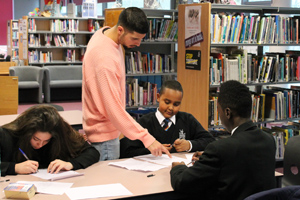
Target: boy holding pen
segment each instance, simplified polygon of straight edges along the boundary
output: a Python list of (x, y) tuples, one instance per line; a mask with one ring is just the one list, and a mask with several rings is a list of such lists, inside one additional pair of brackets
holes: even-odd
[(248, 87), (237, 81), (228, 81), (221, 84), (220, 91), (218, 95), (218, 111), (222, 123), (232, 136), (225, 139), (220, 139), (206, 146), (204, 153), (196, 152), (193, 157), (194, 165), (190, 168), (183, 163), (175, 162), (172, 163), (172, 168), (170, 172), (172, 186), (175, 191), (185, 193), (189, 195), (197, 195), (198, 199), (229, 200), (243, 200), (248, 196), (261, 191), (271, 189), (275, 187), (275, 156), (276, 148), (273, 136), (263, 131), (259, 128), (250, 120), (252, 100)]
[[(191, 114), (179, 111), (183, 95), (183, 90), (181, 84), (175, 80), (170, 80), (164, 82), (161, 88), (160, 92), (157, 96), (157, 101), (159, 102), (159, 106), (156, 112), (150, 113), (143, 116), (138, 121), (143, 127), (147, 129), (154, 138), (161, 143), (172, 153), (176, 152), (180, 152), (203, 151), (207, 144), (215, 140), (212, 135), (205, 130), (202, 126)], [(132, 141), (127, 138), (123, 138), (121, 141), (121, 153), (120, 151), (121, 158), (130, 157), (147, 154), (150, 154), (149, 150), (145, 148), (141, 142), (137, 140)]]

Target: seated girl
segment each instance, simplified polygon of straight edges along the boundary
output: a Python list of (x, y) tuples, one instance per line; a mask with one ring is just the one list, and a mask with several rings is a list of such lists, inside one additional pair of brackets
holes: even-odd
[[(8, 124), (4, 125), (0, 129), (1, 159), (1, 176), (10, 175), (35, 173), (40, 168), (47, 168), (48, 172), (53, 173), (57, 173), (62, 170), (75, 170), (85, 168), (99, 161), (99, 152), (93, 147), (86, 142), (82, 135), (73, 129), (59, 114), (53, 106), (43, 105), (38, 105), (30, 108), (24, 112), (16, 119)], [(26, 156), (22, 154), (21, 150), (23, 151)]]

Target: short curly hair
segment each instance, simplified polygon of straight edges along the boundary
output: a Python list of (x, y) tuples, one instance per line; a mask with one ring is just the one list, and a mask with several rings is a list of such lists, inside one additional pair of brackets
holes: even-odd
[(123, 26), (124, 27), (126, 31), (132, 32), (136, 32), (141, 34), (145, 34), (148, 33), (149, 29), (149, 25), (147, 17), (145, 13), (140, 9), (136, 7), (129, 7), (125, 9), (120, 13), (117, 25)]
[(239, 82), (234, 80), (229, 80), (231, 81), (227, 81), (222, 84), (221, 83), (220, 91), (218, 95), (218, 102), (222, 109), (229, 108), (233, 111), (239, 116), (245, 118), (250, 118), (251, 114), (252, 102), (251, 94), (248, 87), (243, 84)]

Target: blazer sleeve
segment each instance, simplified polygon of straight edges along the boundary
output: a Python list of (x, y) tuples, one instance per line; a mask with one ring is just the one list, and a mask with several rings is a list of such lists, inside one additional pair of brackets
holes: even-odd
[(120, 158), (130, 158), (136, 156), (148, 154), (150, 154), (150, 151), (146, 148), (145, 147), (141, 141), (137, 140), (131, 140), (126, 137), (125, 137), (120, 140)]
[(220, 170), (220, 159), (218, 155), (217, 150), (211, 143), (207, 147), (201, 157), (195, 163), (192, 167), (188, 167), (185, 165), (179, 165), (172, 168), (170, 172), (171, 178), (171, 184), (174, 190), (189, 194), (193, 194), (197, 193), (199, 194), (203, 193), (204, 194), (214, 186), (217, 182)]
[(0, 137), (1, 155), (1, 176), (12, 175), (16, 175), (15, 170), (15, 161), (13, 160), (13, 156), (15, 151), (13, 147), (14, 147), (16, 142), (10, 134), (5, 130), (0, 127)]
[(75, 170), (89, 167), (91, 165), (99, 161), (100, 155), (100, 153), (92, 146), (86, 142), (84, 145), (84, 150), (76, 157), (70, 160), (70, 161), (73, 166), (73, 170)]
[(193, 117), (195, 116), (190, 115), (190, 119), (189, 120), (191, 123), (191, 128), (190, 126), (191, 133), (191, 137), (190, 142), (192, 143), (192, 147), (191, 151), (203, 151), (209, 143), (210, 143), (216, 140), (215, 139), (208, 131), (206, 131), (198, 121), (198, 120)]

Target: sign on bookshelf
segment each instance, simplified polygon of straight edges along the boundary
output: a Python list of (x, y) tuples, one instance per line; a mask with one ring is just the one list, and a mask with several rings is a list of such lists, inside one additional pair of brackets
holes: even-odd
[(188, 69), (195, 70), (199, 70), (200, 72), (201, 68), (201, 51), (199, 50), (186, 50), (185, 59), (185, 68)]

